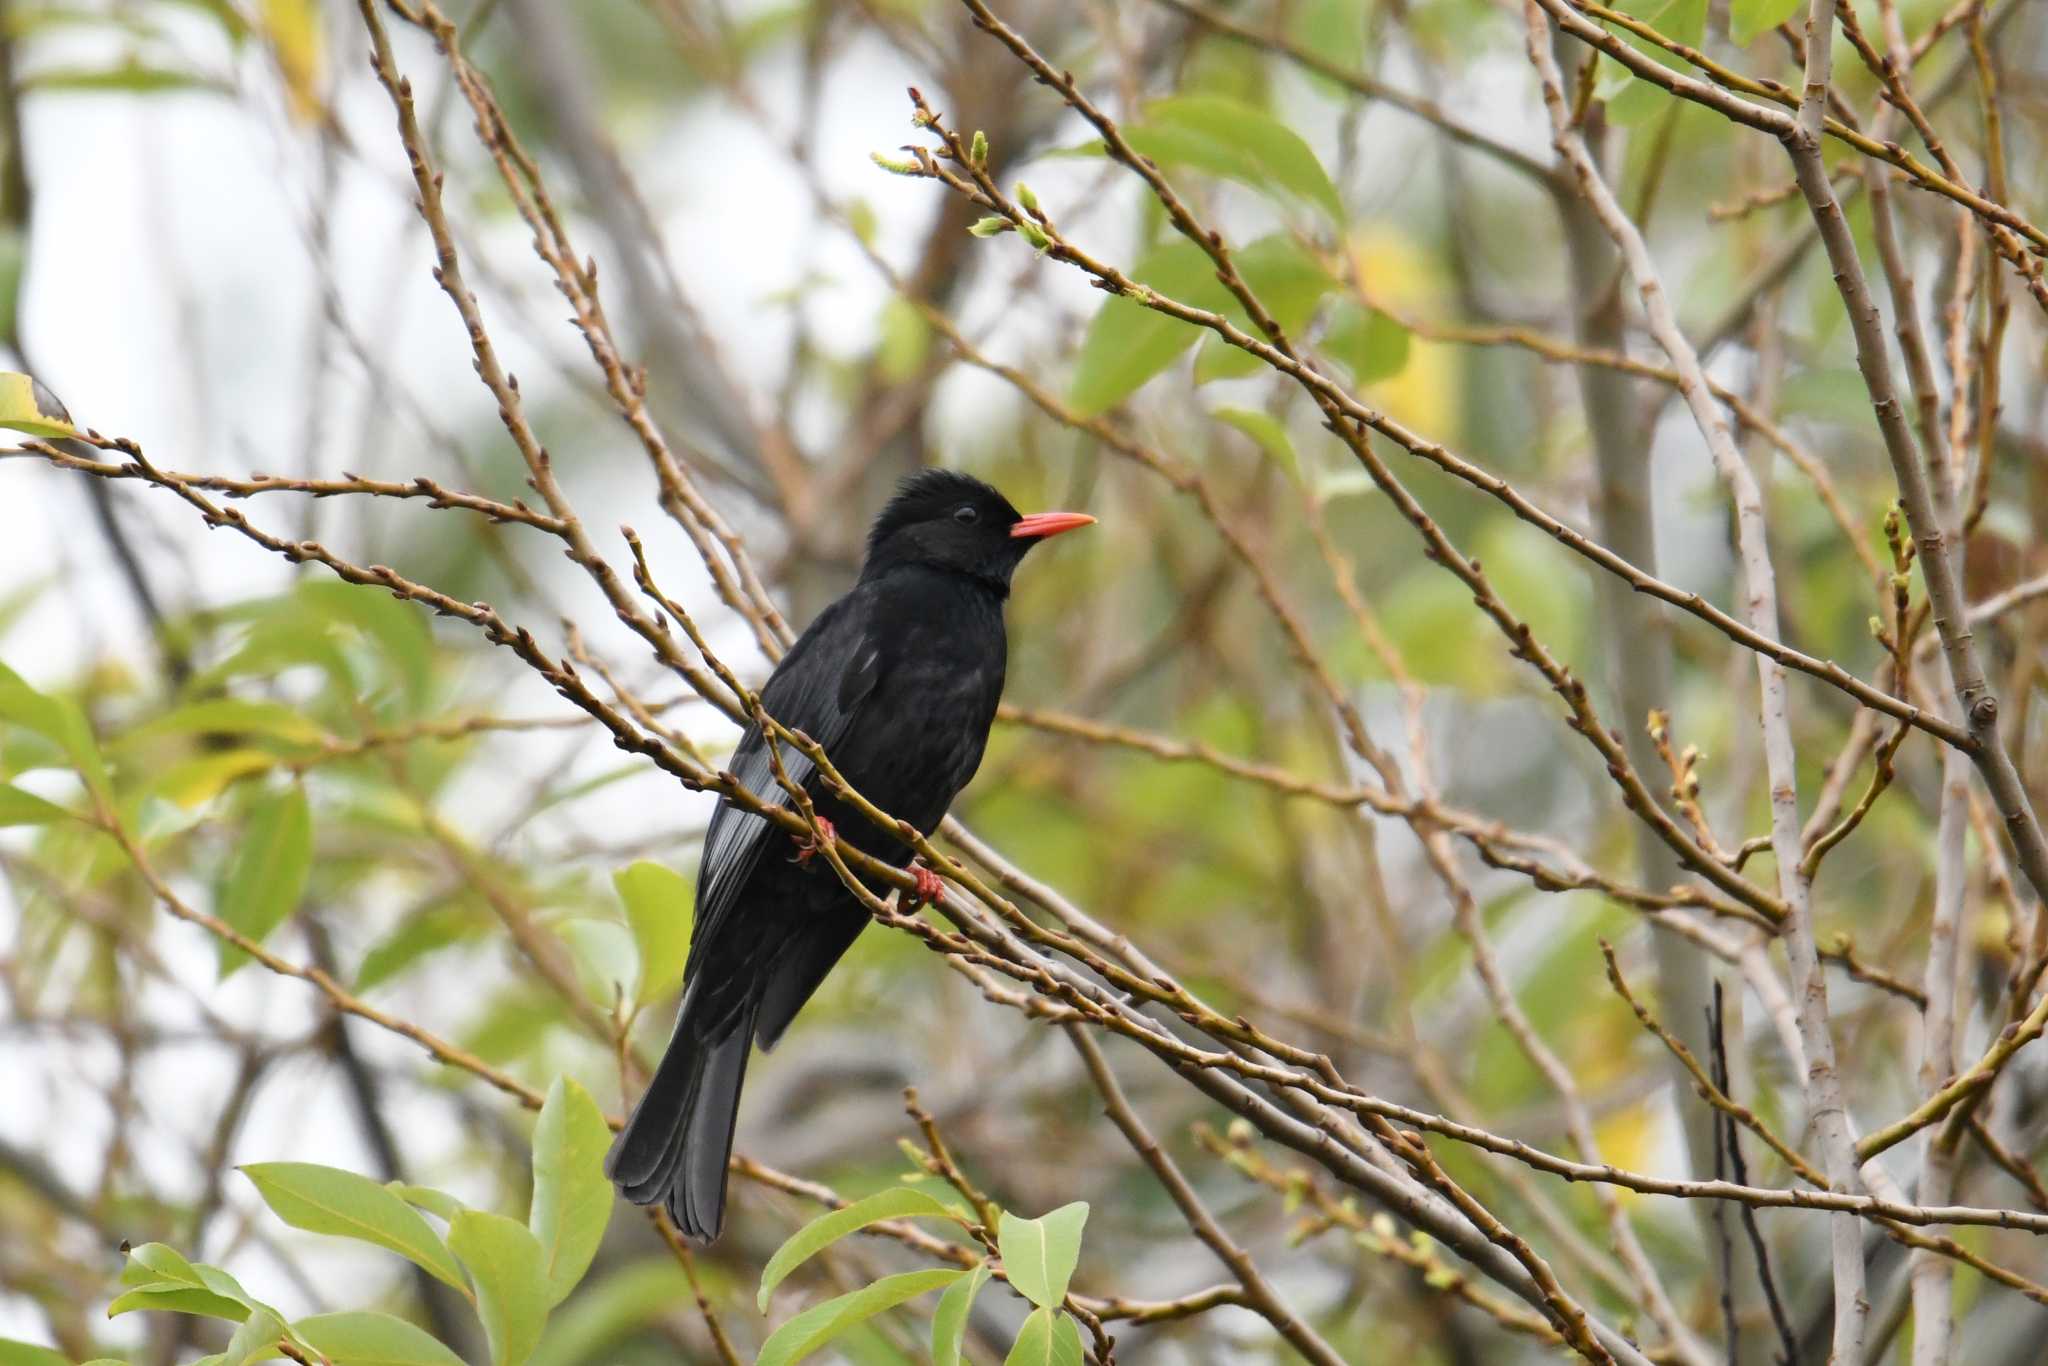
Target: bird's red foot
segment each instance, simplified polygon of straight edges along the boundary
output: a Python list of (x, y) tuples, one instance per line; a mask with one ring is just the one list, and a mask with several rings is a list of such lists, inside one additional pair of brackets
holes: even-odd
[(944, 900), (944, 882), (936, 873), (921, 863), (913, 863), (910, 869), (915, 885), (910, 898), (912, 905), (938, 905)]
[(827, 844), (836, 839), (836, 830), (833, 823), (821, 814), (815, 817), (817, 832), (815, 836), (793, 837), (798, 851), (791, 859), (800, 866), (805, 866)]

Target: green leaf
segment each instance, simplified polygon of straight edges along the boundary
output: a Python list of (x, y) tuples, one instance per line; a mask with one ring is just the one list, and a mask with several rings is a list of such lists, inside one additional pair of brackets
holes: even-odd
[(469, 1270), (475, 1287), (477, 1307), (491, 1344), (493, 1366), (521, 1366), (538, 1343), (547, 1318), (550, 1292), (543, 1249), (526, 1226), (499, 1214), (466, 1209), (451, 1222), (447, 1244)]
[(1407, 364), (1410, 336), (1406, 329), (1388, 315), (1347, 302), (1336, 308), (1323, 341), (1323, 349), (1349, 371), (1355, 386), (1362, 386), (1397, 375)]
[(608, 769), (561, 788), (552, 788), (532, 806), (531, 811), (536, 816), (552, 808), (575, 801), (620, 781), (645, 775), (645, 766), (640, 764), (625, 764), (618, 767)]
[(126, 1258), (120, 1276), (121, 1284), (135, 1286), (157, 1285), (166, 1281), (195, 1286), (204, 1284), (195, 1267), (177, 1251), (165, 1244), (153, 1242), (124, 1249)]
[(68, 91), (153, 93), (166, 91), (195, 89), (227, 92), (228, 87), (217, 81), (191, 73), (151, 66), (132, 59), (111, 67), (82, 67), (42, 68), (22, 81), (23, 88), (44, 91)]
[(1758, 36), (1775, 29), (1777, 25), (1788, 21), (1802, 9), (1801, 0), (1732, 0), (1730, 12), (1730, 36), (1736, 44), (1745, 47)]
[(640, 967), (637, 1000), (642, 1004), (663, 998), (682, 981), (691, 939), (695, 896), (691, 882), (660, 863), (642, 860), (613, 873), (614, 886), (624, 906), (638, 952)]
[(336, 580), (308, 580), (298, 585), (295, 596), (329, 620), (352, 627), (379, 648), (411, 702), (423, 701), (432, 683), (433, 651), (431, 632), (420, 610), (381, 591)]
[(446, 1193), (433, 1188), (394, 1181), (386, 1183), (385, 1188), (410, 1204), (427, 1211), (447, 1222), (451, 1222), (465, 1207), (462, 1203)]
[(248, 1307), (228, 1297), (203, 1289), (167, 1283), (138, 1286), (125, 1292), (110, 1303), (106, 1312), (109, 1319), (136, 1310), (175, 1312), (222, 1319), (238, 1323), (250, 1314)]
[(1783, 380), (1781, 408), (1784, 415), (1809, 417), (1844, 424), (1867, 421), (1871, 413), (1870, 396), (1860, 373), (1853, 368), (1797, 370)]
[(592, 1001), (607, 1010), (628, 993), (632, 980), (637, 974), (637, 957), (631, 935), (627, 927), (612, 919), (593, 917), (574, 917), (554, 922), (551, 929), (569, 948), (582, 988)]
[(108, 772), (87, 719), (77, 704), (68, 698), (51, 696), (34, 690), (7, 666), (0, 664), (0, 722), (14, 723), (43, 737), (56, 746), (93, 791), (104, 795), (110, 788)]
[(79, 434), (63, 404), (40, 383), (28, 375), (10, 372), (0, 372), (0, 427), (47, 439), (76, 438)]
[(964, 1339), (974, 1300), (993, 1273), (985, 1259), (975, 1267), (970, 1275), (957, 1281), (944, 1292), (934, 1314), (931, 1332), (931, 1352), (934, 1366), (960, 1366)]
[(939, 1287), (947, 1286), (969, 1274), (960, 1269), (930, 1269), (887, 1276), (867, 1286), (812, 1307), (784, 1323), (764, 1342), (755, 1366), (789, 1366), (840, 1335), (877, 1314)]
[(183, 705), (123, 734), (119, 743), (124, 748), (140, 740), (173, 734), (207, 733), (255, 736), (280, 742), (295, 749), (318, 748), (330, 738), (324, 729), (299, 709), (275, 703), (234, 698), (211, 698)]
[[(1111, 408), (1164, 369), (1200, 336), (1201, 329), (1124, 297), (1107, 298), (1088, 328), (1077, 356), (1070, 402), (1084, 416), (1093, 416)], [(1216, 312), (1226, 310), (1232, 299), (1214, 274), (1213, 263), (1196, 243), (1176, 239), (1153, 250), (1131, 270), (1132, 278), (1177, 301)]]
[(229, 0), (173, 0), (178, 4), (201, 12), (212, 18), (223, 31), (233, 47), (238, 50), (249, 34), (249, 25)]
[[(1239, 275), (1264, 307), (1290, 336), (1296, 336), (1310, 318), (1321, 299), (1337, 282), (1291, 237), (1276, 235), (1257, 240), (1235, 254)], [(1194, 377), (1196, 384), (1251, 375), (1265, 368), (1265, 362), (1212, 333), (1205, 338), (1195, 365)], [(1226, 309), (1240, 327), (1264, 339), (1264, 335), (1232, 298)]]
[(1282, 463), (1291, 476), (1299, 477), (1298, 461), (1285, 425), (1268, 414), (1253, 410), (1227, 407), (1213, 410), (1213, 416), (1245, 434), (1268, 456)]
[(1083, 1355), (1078, 1328), (1069, 1316), (1041, 1306), (1028, 1316), (1005, 1360), (1005, 1366), (1081, 1366)]
[(906, 1185), (891, 1188), (814, 1219), (786, 1240), (763, 1269), (756, 1307), (765, 1312), (773, 1290), (798, 1266), (839, 1239), (880, 1221), (898, 1218), (935, 1217), (961, 1221), (957, 1210), (928, 1194)]
[(468, 1291), (460, 1269), (445, 1243), (415, 1210), (397, 1195), (376, 1182), (352, 1172), (309, 1163), (279, 1162), (246, 1165), (239, 1168), (256, 1186), (265, 1203), (286, 1223), (309, 1232), (346, 1237), (372, 1243), (397, 1253), (451, 1286)]
[(462, 1366), (461, 1358), (429, 1333), (402, 1319), (376, 1311), (353, 1311), (312, 1316), (295, 1322), (292, 1331), (338, 1366)]
[[(297, 906), (308, 879), (312, 848), (310, 811), (303, 789), (295, 783), (274, 799), (259, 802), (244, 832), (242, 841), (231, 861), (219, 908), (220, 918), (260, 944)], [(247, 961), (241, 950), (224, 942), (221, 948), (221, 972), (224, 977)]]
[(359, 686), (346, 654), (338, 647), (328, 626), (287, 602), (266, 604), (250, 613), (254, 617), (245, 640), (229, 656), (196, 675), (187, 685), (189, 692), (202, 692), (217, 687), (223, 680), (236, 677), (271, 677), (297, 666), (308, 665), (317, 668), (331, 680), (336, 689), (354, 696)]
[(72, 1366), (70, 1358), (51, 1349), (12, 1339), (0, 1339), (0, 1366)]
[(551, 1087), (537, 1122), (533, 1142), (534, 1191), (528, 1226), (541, 1247), (551, 1306), (563, 1300), (581, 1279), (596, 1254), (613, 1209), (613, 1189), (602, 1168), (612, 1135), (601, 1109), (580, 1084), (559, 1076)]
[[(1653, 82), (1643, 80), (1610, 58), (1600, 64), (1594, 94), (1606, 103), (1610, 120), (1626, 126), (1643, 122), (1667, 108), (1674, 97)], [(1632, 6), (1666, 37), (1696, 48), (1703, 41), (1707, 0), (1670, 0), (1660, 6)], [(1691, 70), (1683, 59), (1616, 26), (1609, 25), (1615, 35), (1658, 64), (1688, 75)]]
[(899, 295), (892, 295), (884, 305), (879, 319), (875, 358), (876, 369), (882, 378), (893, 383), (902, 383), (916, 376), (923, 367), (930, 348), (931, 330), (925, 319), (911, 303)]
[(254, 1309), (268, 1309), (250, 1297), (232, 1275), (216, 1267), (191, 1263), (174, 1249), (158, 1242), (129, 1249), (119, 1280), (131, 1288), (108, 1305), (109, 1318), (138, 1309), (161, 1310), (220, 1318), (239, 1323)]
[(0, 225), (0, 316), (15, 316), (19, 305), (20, 290), (26, 264), (26, 233), (19, 225)]
[[(39, 601), (56, 580), (55, 574), (38, 575), (21, 575), (0, 594), (0, 636), (12, 629), (26, 613), (36, 606)], [(0, 235), (7, 231), (0, 227)], [(0, 236), (0, 242), (4, 242), (4, 236)]]
[(356, 973), (355, 988), (362, 993), (396, 976), (429, 955), (477, 934), (480, 919), (467, 903), (468, 889), (463, 889), (448, 900), (426, 906), (412, 912), (384, 938), (367, 950)]
[[(1095, 415), (1115, 405), (1163, 370), (1206, 330), (1118, 295), (1105, 300), (1084, 337), (1076, 363), (1069, 402), (1084, 415)], [(1291, 330), (1302, 325), (1333, 281), (1298, 245), (1281, 234), (1250, 243), (1238, 253), (1239, 274), (1276, 320)], [(1155, 249), (1133, 268), (1131, 276), (1165, 297), (1230, 317), (1242, 327), (1249, 325), (1241, 306), (1216, 277), (1214, 263), (1198, 244), (1178, 238)], [(1255, 370), (1261, 362), (1219, 341), (1211, 342), (1222, 351), (1198, 364), (1198, 379), (1230, 377)]]
[(284, 1323), (277, 1314), (266, 1308), (252, 1309), (233, 1335), (223, 1352), (216, 1359), (219, 1366), (245, 1366), (280, 1356), (278, 1343), (285, 1330)]
[(48, 824), (75, 817), (64, 808), (11, 785), (0, 784), (0, 827)]
[(1160, 100), (1145, 106), (1145, 121), (1126, 129), (1126, 139), (1135, 149), (1161, 163), (1191, 165), (1267, 193), (1278, 192), (1307, 202), (1322, 210), (1333, 222), (1343, 222), (1344, 211), (1336, 189), (1311, 148), (1298, 134), (1262, 109), (1240, 100), (1210, 95), (1189, 95)]
[(1043, 1308), (1056, 1308), (1062, 1303), (1078, 1260), (1081, 1237), (1089, 1209), (1086, 1202), (1073, 1202), (1031, 1221), (1003, 1212), (999, 1223), (998, 1244), (1006, 1271), (1013, 1286), (1031, 1302)]
[(871, 246), (876, 242), (879, 227), (874, 209), (866, 199), (856, 197), (846, 204), (846, 217), (849, 227), (859, 242)]
[[(1290, 8), (1295, 42), (1340, 69), (1355, 71), (1363, 65), (1367, 29), (1370, 23), (1367, 6), (1358, 0), (1308, 0)], [(1346, 87), (1328, 77), (1303, 67), (1303, 74), (1334, 97), (1347, 100), (1354, 97)]]

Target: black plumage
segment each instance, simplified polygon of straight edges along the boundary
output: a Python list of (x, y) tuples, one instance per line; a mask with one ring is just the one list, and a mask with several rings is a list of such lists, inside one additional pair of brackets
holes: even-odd
[[(961, 473), (930, 469), (906, 480), (872, 526), (859, 581), (803, 631), (761, 691), (767, 714), (815, 739), (854, 788), (883, 809), (929, 835), (977, 768), (1003, 686), (1008, 648), (1002, 612), (1012, 574), (1029, 549), (1045, 537), (1093, 521), (1082, 514), (1051, 513), (1022, 518), (996, 489)], [(798, 859), (792, 839), (769, 823), (721, 798), (705, 835), (681, 1012), (665, 1056), (607, 1159), (607, 1172), (629, 1200), (664, 1204), (684, 1234), (709, 1241), (722, 1227), (727, 1170), (739, 1097), (752, 1042), (770, 1049), (870, 917), (823, 859)], [(811, 763), (785, 745), (779, 752), (787, 775), (809, 792), (819, 815), (853, 846), (896, 867), (910, 862), (911, 850), (811, 782)], [(730, 765), (735, 777), (762, 800), (786, 804), (758, 728), (748, 729)]]

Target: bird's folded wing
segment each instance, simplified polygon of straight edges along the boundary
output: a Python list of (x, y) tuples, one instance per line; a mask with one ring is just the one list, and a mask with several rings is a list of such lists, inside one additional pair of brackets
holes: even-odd
[[(802, 635), (763, 688), (761, 698), (766, 713), (786, 727), (806, 733), (829, 753), (846, 735), (862, 701), (872, 692), (883, 668), (882, 642), (869, 633), (857, 598), (837, 601)], [(700, 867), (691, 960), (700, 946), (713, 941), (766, 847), (777, 837), (766, 819), (721, 799), (707, 830)], [(790, 798), (776, 779), (768, 745), (758, 726), (747, 729), (729, 767), (741, 785), (767, 805), (787, 806)], [(803, 786), (815, 769), (803, 754), (784, 742), (776, 752), (790, 782)]]

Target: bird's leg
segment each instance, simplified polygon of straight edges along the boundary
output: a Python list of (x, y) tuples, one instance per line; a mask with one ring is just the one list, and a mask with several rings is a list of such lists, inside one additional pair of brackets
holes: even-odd
[(913, 862), (909, 868), (916, 884), (909, 896), (909, 905), (913, 907), (927, 904), (936, 906), (944, 899), (944, 883), (940, 876), (921, 862)]
[(793, 838), (798, 852), (791, 859), (800, 866), (804, 866), (826, 845), (836, 839), (836, 830), (834, 824), (822, 814), (815, 816), (816, 834)]

